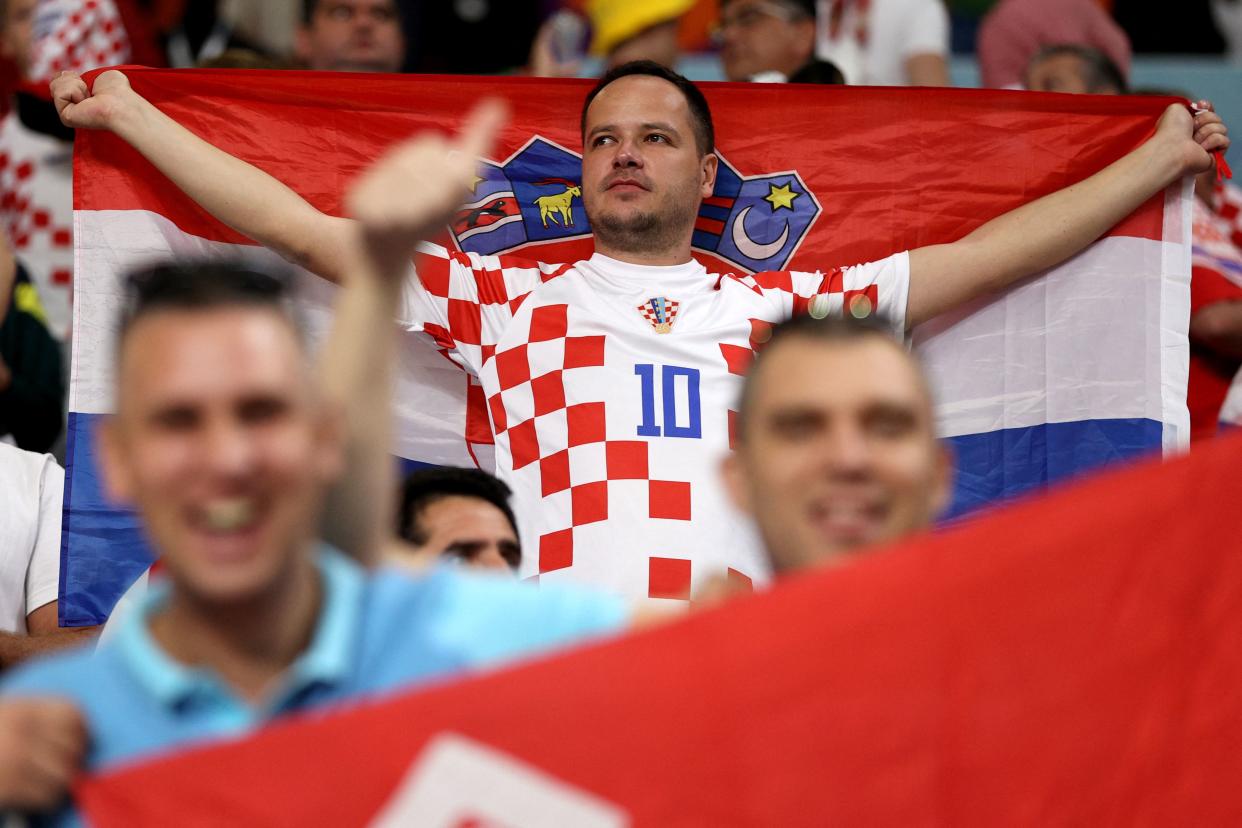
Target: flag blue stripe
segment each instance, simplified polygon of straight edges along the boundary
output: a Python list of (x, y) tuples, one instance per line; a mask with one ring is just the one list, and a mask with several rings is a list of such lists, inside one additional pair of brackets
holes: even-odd
[(1046, 424), (1023, 428), (1015, 428), (949, 438), (956, 456), (957, 472), (954, 495), (948, 518), (960, 517), (992, 503), (1113, 463), (1161, 451), (1163, 426), (1158, 420), (1137, 419), (1104, 419)]

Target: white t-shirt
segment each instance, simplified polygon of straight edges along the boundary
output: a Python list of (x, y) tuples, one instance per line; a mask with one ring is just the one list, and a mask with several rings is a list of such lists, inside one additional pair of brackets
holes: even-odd
[(900, 86), (908, 84), (904, 63), (911, 57), (924, 54), (947, 56), (949, 49), (949, 16), (942, 0), (818, 0), (816, 53), (818, 58), (835, 63), (850, 85)]
[(0, 443), (0, 631), (22, 635), (27, 631), (26, 619), (29, 614), (58, 598), (64, 473), (52, 456), (33, 453)]
[(523, 547), (522, 576), (581, 581), (633, 599), (679, 599), (725, 569), (759, 582), (768, 570), (752, 533), (727, 502), (718, 465), (730, 446), (743, 374), (765, 327), (809, 308), (839, 314), (847, 301), (864, 301), (893, 320), (897, 336), (903, 333), (909, 275), (909, 255), (901, 253), (875, 263), (824, 272), (769, 272), (752, 275), (710, 274), (698, 261), (670, 267), (637, 266), (597, 255), (572, 265), (548, 265), (515, 257), (452, 253), (429, 245), (416, 278), (409, 279), (398, 316), (405, 328), (429, 333), (447, 356), (478, 379), (480, 418), (494, 437), (496, 473), (512, 487)]

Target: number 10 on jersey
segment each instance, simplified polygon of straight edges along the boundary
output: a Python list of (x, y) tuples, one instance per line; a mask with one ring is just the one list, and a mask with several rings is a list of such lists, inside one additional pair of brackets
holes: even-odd
[[(702, 438), (701, 420), (700, 373), (698, 369), (667, 365), (635, 364), (634, 371), (641, 381), (641, 422), (637, 428), (638, 436), (647, 437)], [(657, 372), (660, 376), (659, 402), (662, 414), (662, 422), (657, 424)]]

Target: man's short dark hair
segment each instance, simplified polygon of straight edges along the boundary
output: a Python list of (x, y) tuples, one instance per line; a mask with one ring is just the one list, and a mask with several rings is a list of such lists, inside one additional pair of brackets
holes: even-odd
[(903, 345), (894, 338), (892, 322), (883, 315), (874, 313), (857, 316), (850, 314), (820, 318), (803, 312), (771, 327), (765, 340), (760, 343), (759, 352), (748, 371), (743, 384), (738, 412), (738, 433), (743, 434), (753, 405), (753, 387), (763, 362), (762, 354), (782, 340), (801, 339), (831, 344), (853, 345), (874, 339), (882, 340), (904, 350)]
[(709, 106), (703, 94), (695, 84), (680, 74), (651, 60), (640, 60), (622, 64), (607, 71), (587, 95), (581, 111), (580, 128), (585, 144), (587, 113), (590, 105), (602, 90), (615, 81), (628, 76), (649, 76), (662, 79), (674, 85), (684, 96), (691, 114), (697, 147), (701, 156), (710, 153), (715, 149), (714, 127)]
[(1043, 61), (1054, 57), (1071, 56), (1078, 58), (1085, 68), (1085, 81), (1088, 91), (1096, 93), (1109, 88), (1117, 90), (1117, 94), (1127, 94), (1128, 86), (1125, 76), (1118, 66), (1106, 53), (1093, 47), (1077, 44), (1055, 44), (1043, 48), (1028, 62), (1028, 70)]
[(505, 483), (491, 474), (475, 468), (449, 467), (435, 467), (415, 471), (408, 475), (403, 483), (397, 518), (397, 535), (415, 545), (422, 545), (428, 541), (429, 535), (419, 522), (422, 512), (432, 503), (451, 496), (470, 497), (485, 501), (502, 511), (517, 537), (518, 531), (515, 517), (509, 502), (512, 492)]
[[(321, 0), (303, 0), (302, 8), (303, 12), (303, 23), (308, 26), (312, 21), (315, 12)], [(393, 7), (398, 19), (401, 19), (403, 12), (401, 5), (401, 0), (393, 0)]]
[(260, 271), (237, 262), (221, 261), (203, 261), (186, 263), (164, 263), (132, 272), (125, 279), (125, 301), (119, 325), (118, 342), (122, 341), (138, 319), (159, 311), (195, 311), (237, 307), (251, 307), (272, 310), (285, 318), (296, 333), (302, 330), (287, 301), (290, 297), (290, 281), (287, 275)]

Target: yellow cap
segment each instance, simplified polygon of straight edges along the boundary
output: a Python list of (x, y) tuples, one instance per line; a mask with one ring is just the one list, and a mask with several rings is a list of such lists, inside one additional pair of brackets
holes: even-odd
[(591, 20), (594, 34), (591, 49), (596, 55), (607, 55), (618, 45), (651, 27), (679, 17), (694, 5), (694, 0), (586, 0), (586, 11)]

